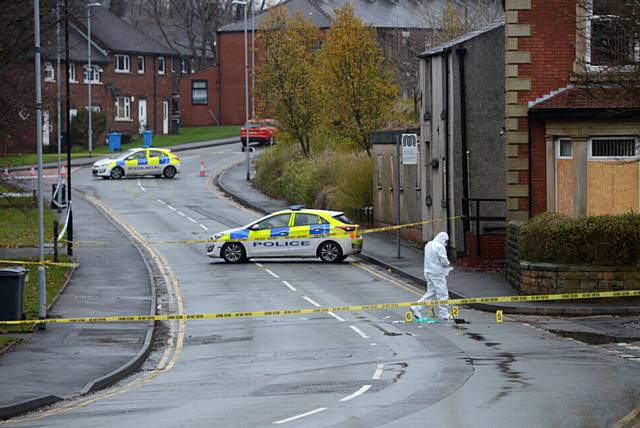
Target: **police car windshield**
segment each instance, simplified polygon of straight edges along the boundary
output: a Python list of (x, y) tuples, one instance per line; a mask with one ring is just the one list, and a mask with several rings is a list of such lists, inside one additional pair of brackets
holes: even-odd
[(334, 215), (333, 218), (343, 223), (348, 224), (354, 224), (347, 216), (341, 213), (341, 214)]

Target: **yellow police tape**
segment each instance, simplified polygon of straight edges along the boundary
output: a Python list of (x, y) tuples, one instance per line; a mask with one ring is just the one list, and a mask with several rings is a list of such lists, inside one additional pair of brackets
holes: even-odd
[(46, 267), (49, 266), (72, 267), (77, 267), (80, 265), (77, 263), (60, 262), (48, 261), (46, 260), (41, 262), (39, 261), (34, 261), (12, 260), (0, 260), (0, 264), (7, 264), (30, 265), (41, 265)]
[(640, 297), (640, 290), (630, 290), (628, 291), (617, 291), (559, 294), (508, 296), (484, 297), (427, 301), (419, 302), (409, 302), (374, 304), (320, 308), (290, 309), (259, 311), (189, 314), (151, 315), (115, 316), (100, 317), (66, 318), (35, 320), (0, 321), (0, 325), (72, 323), (91, 323), (149, 321), (194, 320), (264, 317), (290, 315), (313, 314), (331, 312), (348, 312), (385, 309), (404, 308), (412, 306), (459, 305), (486, 303), (498, 303), (544, 301), (554, 301), (583, 299), (606, 298)]
[[(341, 232), (343, 231), (320, 234), (304, 234), (295, 234), (291, 236), (259, 237), (261, 238), (237, 238), (231, 239), (227, 242), (260, 241), (268, 241), (288, 239), (316, 239), (330, 237), (345, 237), (349, 236), (349, 232)], [(439, 222), (463, 218), (463, 216), (455, 216), (451, 217), (430, 220), (426, 220), (412, 223), (368, 229), (359, 230), (359, 235), (364, 235), (373, 233), (377, 233)], [(184, 244), (207, 243), (214, 242), (209, 239), (194, 239), (190, 240), (142, 241), (140, 242), (147, 244), (165, 245), (174, 244)], [(114, 240), (104, 241), (71, 241), (75, 245), (107, 245), (118, 241)], [(68, 243), (68, 240), (60, 239), (58, 243)], [(118, 242), (131, 242), (127, 240), (122, 240)]]

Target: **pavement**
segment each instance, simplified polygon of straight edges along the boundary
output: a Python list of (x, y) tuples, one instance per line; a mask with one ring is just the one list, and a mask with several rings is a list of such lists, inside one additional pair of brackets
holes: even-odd
[[(640, 315), (640, 307), (636, 300), (620, 300), (614, 301), (601, 299), (600, 301), (550, 302), (483, 303), (468, 305), (477, 309), (494, 312), (499, 309), (508, 314), (552, 316), (633, 315)], [(426, 290), (426, 283), (423, 276), (424, 252), (422, 248), (417, 248), (415, 243), (401, 240), (401, 258), (397, 258), (397, 239), (385, 234), (365, 235), (362, 253), (358, 257), (374, 263), (418, 284)], [(513, 296), (523, 294), (507, 282), (503, 275), (466, 270), (457, 266), (448, 277), (449, 294), (453, 298), (462, 298), (508, 296)], [(288, 208), (287, 202), (270, 198), (254, 188), (246, 179), (246, 170), (243, 163), (237, 163), (214, 179), (219, 188), (238, 203), (264, 214)]]
[[(21, 340), (5, 352), (0, 353), (0, 420), (14, 416), (76, 396), (92, 392), (113, 384), (134, 372), (143, 364), (151, 349), (154, 333), (154, 323), (85, 324), (50, 324), (45, 331), (36, 330), (27, 334), (10, 334)], [(81, 263), (48, 313), (48, 317), (109, 316), (156, 313), (156, 296), (153, 275), (144, 255), (132, 242), (112, 246), (78, 246), (73, 256)], [(74, 202), (74, 237), (81, 241), (104, 240), (127, 241), (127, 235), (112, 223), (101, 211), (81, 197), (75, 197)], [(178, 151), (218, 146), (238, 142), (238, 137), (185, 144), (167, 148)], [(37, 256), (37, 248), (0, 248), (0, 259), (11, 259)], [(98, 157), (72, 159), (72, 167), (92, 164)], [(28, 166), (11, 169), (17, 171), (32, 168)], [(44, 165), (45, 168), (58, 166), (53, 163)]]

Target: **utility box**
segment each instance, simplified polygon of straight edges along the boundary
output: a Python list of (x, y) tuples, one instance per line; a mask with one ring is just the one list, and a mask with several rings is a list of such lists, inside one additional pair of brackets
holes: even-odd
[(121, 135), (122, 134), (113, 132), (108, 134), (108, 147), (110, 152), (122, 151), (121, 150), (121, 143), (122, 137), (121, 139)]
[(24, 311), (23, 307), (24, 295), (24, 285), (25, 277), (28, 271), (21, 267), (0, 269), (0, 321), (20, 320), (24, 319)]
[(148, 148), (152, 147), (152, 139), (153, 135), (152, 131), (148, 130), (145, 130), (143, 133), (143, 147)]

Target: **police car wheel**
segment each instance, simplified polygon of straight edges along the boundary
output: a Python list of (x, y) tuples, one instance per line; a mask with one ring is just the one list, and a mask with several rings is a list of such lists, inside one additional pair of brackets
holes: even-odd
[(122, 168), (118, 167), (115, 167), (111, 170), (110, 175), (112, 179), (121, 179), (124, 175), (124, 171)]
[(166, 178), (173, 178), (176, 174), (176, 169), (172, 166), (167, 166), (163, 171), (163, 176)]
[(226, 263), (237, 263), (245, 260), (246, 256), (245, 250), (242, 244), (238, 243), (227, 243), (222, 247), (221, 251), (222, 257)]
[(340, 246), (336, 242), (330, 241), (326, 241), (321, 244), (318, 249), (318, 255), (322, 262), (328, 263), (332, 263), (341, 261), (343, 256), (342, 250)]

